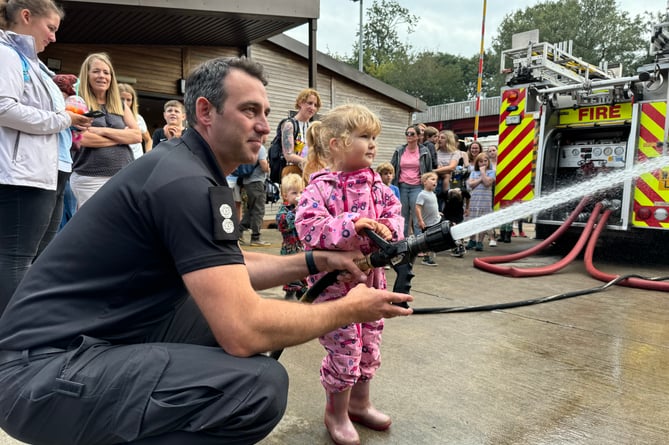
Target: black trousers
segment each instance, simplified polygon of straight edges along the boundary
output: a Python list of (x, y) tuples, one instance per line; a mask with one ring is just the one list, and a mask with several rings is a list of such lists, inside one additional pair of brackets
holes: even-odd
[(56, 201), (56, 192), (52, 190), (46, 190), (33, 187), (6, 185), (0, 185), (0, 315), (7, 305), (16, 288), (37, 255), (39, 247), (46, 241), (47, 230)]
[(25, 352), (22, 359), (0, 364), (0, 427), (15, 438), (32, 444), (77, 445), (132, 443), (137, 444), (245, 444), (256, 443), (269, 434), (284, 415), (287, 400), (288, 378), (284, 368), (275, 360), (264, 356), (241, 358), (230, 356), (216, 345), (204, 319), (191, 299), (175, 313), (173, 318), (148, 334), (146, 343), (119, 345), (82, 335), (66, 352), (35, 355)]

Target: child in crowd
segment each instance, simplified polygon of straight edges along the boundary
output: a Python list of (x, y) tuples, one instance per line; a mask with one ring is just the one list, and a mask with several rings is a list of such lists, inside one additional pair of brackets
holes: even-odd
[[(468, 202), (470, 197), (468, 192), (459, 188), (452, 188), (448, 190), (444, 203), (443, 214), (443, 218), (449, 221), (451, 226), (457, 225), (463, 221), (465, 216), (465, 212), (464, 203), (466, 199)], [(465, 248), (463, 244), (459, 244), (451, 250), (451, 255), (457, 257), (463, 257), (465, 253)]]
[[(281, 255), (287, 255), (297, 253), (303, 251), (303, 247), (296, 230), (295, 225), (296, 207), (299, 201), (304, 186), (304, 182), (301, 176), (295, 173), (290, 173), (283, 177), (281, 181), (281, 192), (283, 203), (280, 207), (276, 215), (276, 219), (277, 227), (282, 236)], [(299, 300), (306, 290), (306, 281), (297, 281), (284, 285), (285, 299), (290, 300)]]
[(131, 109), (141, 132), (142, 142), (133, 144), (129, 144), (131, 149), (135, 160), (141, 156), (152, 149), (152, 137), (148, 130), (148, 128), (144, 118), (139, 112), (138, 96), (134, 88), (130, 84), (124, 83), (119, 83), (118, 85), (121, 98), (127, 107)]
[[(469, 203), (469, 219), (475, 218), (492, 212), (493, 198), (493, 192), (495, 181), (495, 170), (490, 168), (490, 161), (485, 153), (481, 153), (476, 156), (474, 163), (474, 169), (471, 173), (467, 182), (471, 196)], [(482, 232), (472, 237), (472, 241), (476, 237), (475, 246), (475, 251), (483, 251), (483, 242), (486, 232)]]
[[(439, 212), (437, 197), (435, 191), (438, 181), (438, 175), (433, 172), (426, 172), (421, 177), (421, 181), (423, 188), (416, 198), (415, 210), (419, 226), (422, 231), (441, 222), (441, 216)], [(431, 266), (438, 266), (434, 259), (434, 252), (426, 252), (421, 262), (422, 265)]]
[[(393, 242), (402, 238), (404, 225), (400, 202), (390, 190), (384, 186), (379, 175), (371, 169), (377, 151), (376, 138), (382, 128), (379, 119), (363, 105), (349, 104), (336, 107), (324, 116), (322, 121), (313, 122), (307, 132), (307, 141), (310, 149), (307, 157), (321, 159), (329, 168), (312, 175), (309, 183), (303, 192), (297, 209), (296, 226), (298, 234), (306, 249), (359, 250), (365, 255), (378, 248), (365, 234), (366, 229), (371, 230), (387, 241)], [(352, 421), (376, 430), (386, 430), (391, 424), (390, 417), (376, 409), (370, 401), (370, 382), (380, 364), (380, 344), (384, 321), (381, 319), (373, 322), (348, 324), (319, 338), (328, 353), (322, 361), (320, 375), (327, 397), (324, 421), (331, 437), (337, 443), (359, 443), (359, 437)], [(315, 299), (316, 303), (337, 299), (347, 294), (356, 284), (340, 281), (329, 287)], [(379, 289), (387, 289), (384, 268), (375, 268), (369, 274), (365, 285)], [(308, 276), (308, 284), (313, 285), (324, 273)]]
[(155, 130), (152, 136), (152, 147), (156, 147), (160, 142), (181, 136), (184, 130), (184, 122), (186, 118), (184, 105), (179, 100), (169, 100), (164, 105), (164, 111), (163, 115), (166, 125)]
[(399, 189), (396, 185), (392, 184), (395, 172), (394, 168), (392, 164), (388, 162), (385, 162), (378, 165), (376, 170), (381, 177), (383, 183), (390, 188), (398, 199), (400, 198)]

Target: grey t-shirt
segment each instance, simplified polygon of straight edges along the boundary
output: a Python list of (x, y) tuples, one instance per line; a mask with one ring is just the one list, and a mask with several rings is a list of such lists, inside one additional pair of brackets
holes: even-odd
[[(263, 171), (258, 163), (255, 168), (251, 175), (243, 179), (243, 184), (247, 184), (255, 182), (264, 182), (268, 174)], [(267, 151), (265, 146), (261, 146), (260, 150), (258, 154), (258, 161), (267, 160)]]
[(438, 201), (435, 193), (424, 190), (421, 190), (416, 200), (416, 205), (422, 205), (422, 218), (426, 226), (429, 227), (438, 224), (441, 220), (438, 208)]

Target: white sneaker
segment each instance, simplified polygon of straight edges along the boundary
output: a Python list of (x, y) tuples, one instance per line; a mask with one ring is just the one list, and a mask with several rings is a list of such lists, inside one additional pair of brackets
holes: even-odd
[(255, 247), (264, 247), (271, 246), (271, 243), (263, 240), (252, 240), (250, 244), (250, 246)]
[(497, 246), (497, 243), (495, 239), (490, 239), (489, 244), (490, 247), (494, 247)]

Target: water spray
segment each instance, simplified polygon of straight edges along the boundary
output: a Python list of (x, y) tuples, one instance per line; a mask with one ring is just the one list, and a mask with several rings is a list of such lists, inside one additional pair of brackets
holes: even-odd
[(659, 156), (636, 164), (630, 169), (623, 169), (595, 176), (587, 181), (579, 182), (547, 195), (535, 198), (530, 201), (522, 202), (459, 224), (451, 228), (451, 236), (456, 239), (464, 238), (493, 228), (505, 223), (509, 223), (530, 214), (535, 214), (572, 201), (587, 195), (594, 195), (625, 181), (634, 179), (644, 173), (655, 171), (669, 166), (669, 156)]

